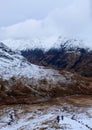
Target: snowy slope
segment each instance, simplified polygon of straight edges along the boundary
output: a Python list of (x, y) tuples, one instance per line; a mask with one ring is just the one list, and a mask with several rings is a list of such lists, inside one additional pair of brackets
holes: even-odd
[[(45, 69), (44, 67), (40, 67), (36, 65), (34, 65), (30, 63), (23, 57), (18, 53), (13, 51), (6, 46), (2, 43), (0, 43), (0, 76), (5, 78), (9, 78), (13, 76), (22, 76), (31, 78), (33, 77), (37, 79), (46, 78), (54, 80), (55, 76), (54, 78), (55, 73), (58, 77), (58, 81), (59, 79), (60, 81), (61, 77), (58, 73), (57, 71), (49, 69)], [(62, 81), (66, 80), (65, 79), (62, 75)]]
[(69, 48), (72, 47), (76, 48), (77, 47), (85, 47), (83, 48), (87, 47), (87, 44), (83, 44), (85, 43), (81, 40), (72, 39), (64, 38), (63, 38), (60, 36), (58, 37), (43, 38), (39, 39), (41, 38), (37, 39), (30, 39), (26, 40), (22, 39), (16, 39), (18, 40), (11, 39), (3, 40), (3, 43), (7, 44), (6, 45), (14, 50), (22, 50), (31, 49), (40, 48), (45, 50), (49, 50), (51, 48), (59, 48), (61, 44), (64, 45), (62, 44), (67, 43)]
[[(67, 104), (68, 111), (69, 110), (71, 110), (71, 112), (66, 111), (66, 110), (62, 111), (62, 106), (60, 105), (54, 105), (54, 106), (42, 104), (42, 106), (39, 104), (35, 104), (37, 105), (32, 105), (18, 106), (20, 105), (9, 107), (4, 109), (4, 111), (0, 111), (0, 112), (2, 119), (0, 121), (1, 124), (0, 127), (1, 130), (35, 130), (91, 130), (92, 128), (92, 119), (91, 117), (92, 113), (91, 108), (92, 108), (91, 106), (90, 109), (85, 107), (77, 107), (77, 109), (75, 112), (75, 107), (72, 106), (72, 111), (69, 104)], [(15, 114), (14, 119), (14, 123), (13, 121), (11, 125), (6, 124), (10, 121), (9, 117), (10, 118), (8, 114), (9, 114), (9, 111), (13, 111)], [(58, 123), (56, 119), (57, 115), (63, 115), (64, 117), (63, 121), (60, 117), (60, 122)], [(86, 113), (90, 113), (90, 117), (87, 115), (86, 114)], [(75, 118), (71, 118), (73, 117), (74, 114), (75, 116)], [(84, 110), (85, 108), (85, 112)]]
[[(16, 125), (11, 125), (14, 127), (8, 126), (7, 127), (0, 129), (3, 130), (18, 130), (16, 129), (21, 130), (21, 128), (23, 128), (27, 130), (35, 130), (33, 129), (38, 130), (40, 130), (39, 126), (40, 127), (42, 127), (41, 124), (41, 122), (45, 122), (47, 120), (52, 119), (52, 121), (55, 117), (55, 115), (53, 114), (48, 114), (38, 117), (37, 118), (39, 119), (35, 119), (30, 122), (31, 121), (26, 121), (28, 122), (21, 120), (19, 121), (17, 125), (15, 124)], [(71, 119), (72, 118), (65, 117), (63, 122), (62, 119), (59, 124), (56, 125), (58, 126), (54, 126), (57, 128), (52, 127), (54, 128), (48, 128), (50, 127), (47, 125), (43, 125), (43, 129), (44, 128), (48, 127), (46, 130), (54, 130), (59, 129), (57, 130), (62, 130), (62, 128), (65, 128), (65, 130), (89, 130), (86, 126), (81, 124), (76, 121)]]

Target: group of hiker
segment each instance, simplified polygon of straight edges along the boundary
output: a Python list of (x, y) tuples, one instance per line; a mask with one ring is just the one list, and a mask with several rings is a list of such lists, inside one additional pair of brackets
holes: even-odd
[(64, 116), (63, 115), (61, 116), (58, 115), (57, 117), (57, 121), (59, 124), (60, 120), (64, 120)]

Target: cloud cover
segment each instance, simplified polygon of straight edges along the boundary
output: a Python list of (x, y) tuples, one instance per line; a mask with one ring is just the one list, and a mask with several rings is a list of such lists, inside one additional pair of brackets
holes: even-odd
[(75, 39), (79, 38), (87, 41), (90, 47), (91, 45), (92, 47), (91, 43), (92, 39), (91, 37), (92, 31), (92, 19), (91, 14), (92, 16), (91, 5), (91, 0), (69, 0), (67, 5), (62, 8), (57, 8), (53, 9), (44, 19), (35, 20), (37, 19), (28, 19), (24, 21), (17, 24), (15, 24), (11, 26), (6, 27), (2, 27), (0, 30), (0, 33), (1, 39), (10, 39), (8, 38), (17, 39), (24, 39), (39, 38), (53, 37), (61, 35), (62, 37), (77, 38)]

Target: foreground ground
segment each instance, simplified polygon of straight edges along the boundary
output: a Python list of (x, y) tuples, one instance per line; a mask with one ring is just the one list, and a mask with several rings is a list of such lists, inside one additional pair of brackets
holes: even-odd
[[(92, 96), (70, 96), (72, 97), (58, 98), (54, 98), (50, 100), (47, 102), (40, 103), (38, 104), (24, 105), (18, 104), (20, 105), (2, 106), (0, 108), (0, 130), (92, 130)], [(56, 118), (58, 116), (56, 115), (64, 116), (64, 117), (63, 121), (62, 118), (58, 124)], [(12, 114), (12, 118), (11, 116)]]

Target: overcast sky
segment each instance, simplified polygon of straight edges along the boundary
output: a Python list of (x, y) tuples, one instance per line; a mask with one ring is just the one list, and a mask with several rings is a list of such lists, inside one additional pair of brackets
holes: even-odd
[(27, 19), (42, 19), (46, 17), (51, 11), (57, 8), (62, 8), (71, 2), (68, 2), (73, 0), (0, 0), (0, 26), (6, 26), (17, 23), (21, 22)]
[(28, 39), (34, 37), (51, 37), (57, 35), (59, 35), (67, 37), (78, 37), (92, 41), (91, 35), (92, 33), (92, 28), (91, 13), (92, 15), (91, 6), (92, 0), (0, 0), (0, 39), (6, 39), (11, 38), (15, 39), (24, 38)]

